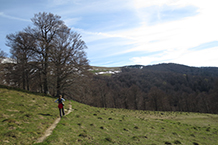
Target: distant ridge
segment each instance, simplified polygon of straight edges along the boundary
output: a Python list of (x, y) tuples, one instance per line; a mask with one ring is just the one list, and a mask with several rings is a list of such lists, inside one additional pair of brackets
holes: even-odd
[(203, 76), (218, 77), (218, 67), (192, 67), (180, 64), (172, 63), (161, 63), (163, 64), (150, 65), (146, 66), (142, 65), (130, 65), (122, 67), (124, 69), (133, 69), (131, 68), (139, 69), (143, 69), (155, 71), (171, 72), (174, 73), (187, 74), (192, 75)]

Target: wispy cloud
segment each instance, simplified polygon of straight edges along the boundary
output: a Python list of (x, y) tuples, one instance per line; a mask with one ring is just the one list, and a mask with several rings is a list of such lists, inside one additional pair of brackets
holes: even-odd
[(10, 19), (22, 21), (31, 22), (30, 20), (26, 19), (25, 19), (18, 17), (7, 15), (2, 12), (0, 12), (0, 16), (3, 17)]
[[(200, 57), (202, 53), (189, 49), (194, 48), (213, 41), (217, 41), (217, 37), (218, 29), (216, 28), (218, 24), (214, 19), (215, 14), (218, 13), (214, 0), (205, 1), (191, 0), (193, 1), (185, 0), (161, 0), (163, 1), (153, 0), (146, 1), (142, 0), (130, 0), (125, 2), (117, 0), (102, 1), (96, 0), (86, 1), (80, 0), (82, 1), (71, 1), (72, 6), (68, 3), (67, 9), (62, 12), (65, 16), (72, 14), (72, 18), (80, 15), (80, 19), (72, 19), (71, 25), (72, 29), (82, 34), (83, 37), (89, 48), (88, 51), (88, 55), (91, 59), (91, 63), (95, 63), (99, 65), (105, 65), (104, 61), (109, 62), (113, 65), (123, 61), (117, 57), (124, 59), (127, 62), (132, 64), (137, 63), (145, 65), (162, 62), (182, 62), (187, 63), (182, 59), (191, 60), (185, 58), (191, 58), (189, 54), (199, 53), (199, 56), (194, 54), (195, 60), (202, 60), (210, 59), (207, 57)], [(54, 4), (59, 5), (64, 5), (64, 3), (60, 1), (54, 1)], [(214, 47), (213, 43), (209, 48)]]
[[(188, 49), (197, 47), (209, 42), (216, 41), (218, 37), (214, 36), (218, 33), (216, 28), (218, 23), (214, 21), (214, 15), (217, 11), (215, 7), (211, 6), (214, 3), (205, 2), (205, 3), (194, 1), (193, 2), (176, 0), (176, 1), (166, 0), (162, 2), (158, 1), (145, 1), (136, 0), (134, 3), (133, 8), (138, 17), (141, 21), (136, 25), (134, 27), (111, 31), (101, 32), (90, 31), (79, 29), (79, 32), (84, 35), (91, 47), (92, 53), (101, 54), (99, 59), (115, 56), (126, 59), (130, 63), (134, 63), (147, 65), (162, 62), (181, 62), (187, 63), (181, 59), (191, 60), (190, 54), (194, 54), (195, 51), (191, 51)], [(207, 57), (201, 57), (200, 52), (200, 54), (193, 56), (200, 64), (200, 60), (210, 59)], [(123, 56), (129, 53), (137, 54), (133, 52), (140, 52), (146, 56), (136, 55), (125, 57)], [(99, 53), (100, 49), (106, 52), (109, 49), (115, 50), (115, 52), (105, 53)], [(153, 52), (159, 52), (148, 56), (146, 53), (150, 53)], [(108, 43), (107, 39), (111, 40), (111, 44)], [(124, 40), (122, 41), (116, 41), (116, 39)], [(213, 44), (210, 48), (217, 44)], [(114, 42), (117, 46), (113, 45)], [(210, 10), (214, 8), (214, 11)], [(92, 42), (98, 42), (96, 43), (90, 43)]]
[[(142, 18), (142, 24), (140, 27), (125, 31), (121, 33), (121, 34), (133, 39), (130, 40), (138, 46), (132, 48), (126, 51), (133, 52), (137, 51), (142, 52), (151, 52), (162, 51), (162, 53), (149, 56), (141, 56), (139, 57), (135, 56), (129, 59), (135, 63), (142, 64), (146, 65), (155, 63), (168, 61), (169, 62), (182, 62), (189, 64), (182, 59), (188, 60), (193, 63), (196, 59), (198, 63), (199, 61), (198, 66), (203, 63), (200, 62), (206, 62), (210, 64), (208, 61), (215, 57), (209, 49), (203, 50), (207, 52), (208, 50), (207, 56), (202, 57), (203, 51), (193, 51), (189, 51), (188, 49), (202, 45), (202, 44), (218, 40), (218, 38), (215, 36), (218, 32), (217, 26), (218, 22), (214, 18), (215, 14), (218, 12), (215, 6), (214, 8), (214, 3), (207, 2), (203, 3), (199, 3), (195, 1), (194, 3), (177, 1), (178, 2), (174, 4), (170, 3), (172, 7), (175, 6), (175, 12), (178, 7), (180, 11), (182, 7), (187, 7), (187, 5), (189, 10), (193, 6), (195, 13), (190, 10), (190, 16), (188, 13), (184, 15), (184, 17), (174, 15), (175, 18), (170, 19), (170, 21), (160, 21), (157, 23), (153, 23), (153, 25), (148, 25), (150, 20), (147, 15), (144, 19), (142, 14), (137, 15)], [(140, 5), (136, 6), (136, 11), (140, 11), (140, 9), (146, 7), (155, 5), (160, 7), (170, 1), (167, 1), (165, 3), (161, 3), (158, 4), (152, 1), (150, 5), (145, 4), (143, 7), (143, 1)], [(213, 43), (209, 48), (217, 45), (217, 43)], [(190, 56), (191, 56), (187, 54), (192, 54), (192, 60)], [(150, 43), (154, 41), (156, 43)], [(194, 55), (195, 53), (200, 55)]]
[(217, 59), (218, 50), (218, 46), (215, 46), (210, 48), (197, 51), (187, 51), (183, 54), (181, 54), (181, 56), (174, 59), (175, 64), (176, 63), (179, 63), (191, 66), (199, 66), (197, 67), (206, 66), (217, 66), (218, 58)]
[(66, 25), (71, 26), (78, 24), (81, 19), (82, 21), (82, 18), (80, 17), (77, 17), (73, 18), (65, 18), (64, 21)]

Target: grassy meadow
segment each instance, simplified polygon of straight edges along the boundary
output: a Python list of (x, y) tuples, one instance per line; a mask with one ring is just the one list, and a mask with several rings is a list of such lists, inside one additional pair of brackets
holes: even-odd
[[(145, 145), (179, 144), (188, 145), (218, 145), (218, 115), (212, 114), (177, 112), (140, 111), (133, 110), (106, 108), (108, 109), (88, 106), (71, 100), (73, 112), (68, 115), (63, 117), (51, 135), (42, 143), (37, 143), (43, 145), (49, 144), (56, 145), (64, 144), (75, 145), (86, 145), (90, 144), (97, 145), (108, 145), (112, 144), (123, 145), (136, 145), (134, 144)], [(19, 91), (4, 89), (0, 88), (0, 144), (6, 145), (13, 144), (33, 144), (38, 138), (42, 136), (44, 132), (54, 121), (59, 116), (58, 111), (57, 104), (54, 103), (54, 98), (47, 97)], [(68, 106), (69, 101), (67, 101), (65, 106)]]
[[(55, 99), (53, 98), (37, 95), (32, 94), (19, 91), (11, 90), (0, 88), (0, 144), (4, 145), (15, 144), (19, 145), (28, 144), (33, 144), (36, 139), (43, 135), (45, 131), (54, 121), (58, 116), (58, 112), (57, 103), (54, 103)], [(70, 103), (68, 101), (66, 104)]]
[(218, 144), (218, 115), (180, 112), (164, 112), (144, 111), (140, 111), (121, 109), (114, 109), (110, 108), (108, 109), (92, 107), (82, 104), (76, 102), (72, 102), (74, 111), (70, 114), (62, 119), (50, 137), (47, 138), (43, 144), (71, 144), (80, 145), (91, 144), (96, 145), (109, 144), (126, 145), (130, 144), (133, 145), (137, 144), (148, 145), (175, 144), (194, 145), (213, 145)]

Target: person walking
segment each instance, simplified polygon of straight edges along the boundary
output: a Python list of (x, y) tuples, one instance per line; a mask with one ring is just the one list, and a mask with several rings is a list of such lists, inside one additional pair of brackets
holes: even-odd
[(59, 98), (54, 102), (56, 102), (60, 105), (58, 105), (60, 116), (61, 118), (63, 114), (64, 117), (65, 114), (64, 109), (64, 105), (63, 101), (64, 101), (66, 100), (62, 98), (62, 95), (59, 95)]

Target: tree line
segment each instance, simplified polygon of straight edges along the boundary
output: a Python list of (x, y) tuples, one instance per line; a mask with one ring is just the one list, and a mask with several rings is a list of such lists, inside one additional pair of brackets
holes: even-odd
[[(93, 106), (115, 108), (121, 108), (139, 110), (168, 111), (179, 111), (190, 112), (213, 113), (218, 113), (218, 79), (213, 74), (209, 75), (211, 73), (204, 72), (200, 75), (190, 75), (194, 73), (192, 72), (185, 74), (181, 73), (177, 73), (169, 71), (154, 70), (149, 68), (144, 69), (130, 68), (123, 68), (121, 73), (112, 75), (111, 77), (103, 76), (94, 76), (93, 82), (90, 82), (92, 87), (91, 88), (87, 88), (86, 92), (90, 92), (85, 94), (80, 94), (80, 97), (75, 98), (77, 101), (85, 103)], [(182, 69), (181, 67), (178, 68)]]
[(84, 41), (81, 39), (81, 35), (73, 31), (65, 25), (60, 16), (49, 13), (44, 12), (33, 15), (35, 16), (31, 20), (34, 26), (29, 26), (18, 32), (12, 34), (8, 34), (6, 37), (7, 40), (6, 45), (10, 47), (11, 56), (15, 62), (11, 63), (1, 64), (2, 72), (1, 70), (2, 76), (1, 83), (7, 85), (21, 88), (27, 90), (44, 93), (45, 94), (57, 95), (62, 94), (70, 94), (71, 87), (76, 84), (79, 86), (80, 84), (78, 80), (82, 83), (84, 77), (88, 75), (87, 71), (89, 67), (88, 62), (85, 51), (84, 51), (87, 47)]

